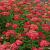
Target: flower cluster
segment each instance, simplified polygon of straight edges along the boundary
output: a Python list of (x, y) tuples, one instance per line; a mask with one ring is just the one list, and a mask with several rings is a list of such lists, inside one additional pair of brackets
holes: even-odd
[(50, 20), (50, 1), (48, 0), (47, 2), (43, 2), (40, 0), (2, 0), (4, 1), (0, 1), (0, 50), (43, 50), (48, 49), (46, 50), (50, 49), (47, 47), (50, 47), (50, 23), (48, 23)]

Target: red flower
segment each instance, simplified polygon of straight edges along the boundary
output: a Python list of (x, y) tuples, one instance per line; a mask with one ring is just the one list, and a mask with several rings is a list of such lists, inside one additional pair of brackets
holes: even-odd
[(18, 8), (14, 8), (14, 12), (19, 12), (21, 10)]
[(23, 44), (23, 42), (19, 40), (16, 40), (15, 44), (18, 45), (18, 46)]
[(19, 8), (14, 8), (14, 12), (20, 12), (18, 13), (23, 14), (23, 10), (22, 12)]
[(24, 34), (21, 34), (21, 36), (26, 36), (25, 32)]
[(36, 22), (42, 22), (42, 20), (41, 19), (37, 17), (33, 17), (31, 20), (31, 21)]
[(30, 19), (34, 16), (31, 14), (27, 14), (26, 17)]
[(43, 24), (42, 27), (42, 29), (48, 32), (49, 30), (50, 32), (50, 26), (47, 24)]
[(5, 2), (2, 1), (1, 3), (0, 1), (0, 5), (3, 6), (5, 5)]
[(42, 36), (44, 34), (41, 32), (39, 32), (39, 36)]
[(16, 1), (14, 0), (8, 0), (8, 5), (11, 6), (12, 6), (12, 4)]
[[(37, 12), (35, 13), (39, 16), (41, 16), (41, 12)], [(39, 7), (39, 9), (40, 9), (40, 8)]]
[(26, 25), (30, 25), (30, 22), (25, 22)]
[(17, 24), (13, 24), (12, 26), (15, 30), (18, 26)]
[(2, 34), (5, 34), (6, 32), (7, 31), (3, 31)]
[(24, 18), (20, 18), (20, 20), (24, 20)]
[(6, 23), (6, 27), (9, 27), (13, 24), (10, 23)]
[(35, 40), (39, 38), (39, 34), (35, 31), (31, 30), (25, 34), (27, 35), (27, 36), (33, 40)]
[(16, 50), (20, 47), (18, 46), (14, 43), (12, 44), (11, 44), (10, 48), (11, 46), (11, 50)]
[(48, 14), (50, 14), (50, 11), (48, 11)]
[(24, 27), (25, 28), (29, 28), (30, 26), (30, 22), (25, 22)]
[(13, 8), (11, 6), (7, 6), (7, 10), (11, 10)]
[(40, 2), (40, 0), (35, 0), (35, 2)]
[(26, 1), (21, 1), (16, 4), (19, 6), (23, 5), (27, 3)]
[(46, 36), (41, 32), (39, 32), (39, 37), (43, 38), (41, 39), (46, 39)]
[(29, 10), (32, 14), (36, 14), (37, 13), (33, 10)]
[(10, 14), (10, 12), (1, 12), (1, 14), (5, 16), (9, 16)]
[(46, 39), (46, 36), (44, 35), (43, 34), (42, 39)]
[(32, 50), (39, 50), (35, 47), (33, 47)]
[(48, 16), (44, 15), (42, 15), (42, 18), (48, 18)]
[(38, 26), (34, 24), (31, 24), (30, 27), (31, 30), (38, 30)]
[(3, 10), (4, 12), (5, 8), (6, 7), (1, 6), (0, 5), (0, 10)]
[(15, 38), (16, 34), (17, 33), (13, 30), (8, 30), (5, 32), (4, 33), (6, 37), (10, 37), (12, 34)]
[(43, 40), (40, 42), (40, 46), (43, 47), (50, 45), (49, 44), (49, 42), (45, 40)]
[(19, 15), (15, 15), (13, 19), (17, 21), (18, 19), (19, 21)]
[(4, 44), (0, 46), (0, 49), (2, 50), (3, 49), (4, 50), (10, 47), (10, 44)]

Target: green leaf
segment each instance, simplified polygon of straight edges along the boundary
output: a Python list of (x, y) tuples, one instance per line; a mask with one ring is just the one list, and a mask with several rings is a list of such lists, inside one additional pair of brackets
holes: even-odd
[(3, 44), (6, 44), (7, 41), (3, 41)]
[(50, 35), (46, 37), (46, 40), (50, 42)]
[(12, 35), (10, 38), (10, 43), (14, 43), (16, 40)]
[(24, 50), (31, 50), (31, 48), (24, 48)]
[(32, 45), (36, 47), (39, 47), (38, 41), (37, 40), (33, 40), (35, 41), (32, 41)]
[(26, 18), (26, 16), (24, 15), (20, 15), (21, 18)]
[(26, 17), (25, 22), (29, 21), (28, 17), (27, 19)]
[(33, 4), (33, 6), (36, 6), (38, 4)]
[(50, 50), (50, 47), (44, 47), (44, 50)]
[(18, 34), (20, 30), (19, 29), (18, 27), (15, 31), (16, 31)]
[(26, 11), (25, 9), (24, 14), (29, 14), (30, 13), (27, 9)]
[(22, 34), (24, 30), (25, 29), (21, 27), (20, 30), (20, 31)]
[(11, 22), (14, 16), (14, 15), (13, 11), (9, 12), (12, 13), (7, 17), (7, 21), (10, 22)]

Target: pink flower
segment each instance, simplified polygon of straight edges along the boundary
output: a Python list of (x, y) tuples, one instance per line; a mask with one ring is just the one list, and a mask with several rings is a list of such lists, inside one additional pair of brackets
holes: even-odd
[(30, 38), (30, 39), (35, 40), (39, 38), (39, 34), (35, 31), (31, 30), (25, 34)]
[(40, 46), (43, 47), (50, 45), (49, 44), (49, 42), (45, 40), (43, 40), (40, 42)]
[(23, 14), (23, 11), (20, 10), (19, 13), (22, 14)]
[(12, 6), (12, 4), (13, 4), (15, 0), (8, 0), (8, 5)]
[(4, 50), (6, 49), (0, 48), (0, 50)]
[(7, 6), (7, 10), (11, 10), (12, 7), (11, 6)]
[(1, 12), (1, 14), (5, 16), (9, 16), (10, 14), (10, 12)]
[(17, 24), (13, 24), (12, 26), (15, 30), (18, 26)]
[(9, 27), (13, 24), (10, 23), (6, 23), (6, 27)]
[(16, 50), (20, 47), (18, 46), (14, 43), (12, 44), (11, 45), (11, 50)]
[(33, 17), (31, 20), (31, 21), (36, 22), (42, 22), (42, 20), (41, 19), (37, 17)]
[(37, 13), (33, 10), (29, 10), (32, 14), (36, 14)]
[[(41, 12), (37, 12), (35, 13), (39, 16), (41, 16)], [(38, 9), (41, 9), (41, 7), (38, 7)]]
[(0, 5), (4, 6), (5, 4), (6, 3), (2, 1), (1, 3), (0, 1)]
[(30, 22), (25, 22), (24, 27), (25, 28), (29, 28), (30, 26)]
[(26, 17), (30, 19), (31, 19), (33, 15), (31, 14), (27, 14)]
[(26, 36), (25, 32), (24, 34), (21, 34), (21, 36)]
[(9, 34), (12, 35), (16, 36), (16, 32), (13, 30), (8, 30), (7, 32), (11, 33)]
[(11, 35), (16, 36), (16, 32), (13, 30), (8, 30), (2, 34), (5, 34), (6, 37), (10, 37)]
[(43, 24), (42, 27), (42, 29), (48, 32), (49, 30), (50, 32), (50, 26), (47, 24)]
[(31, 1), (32, 0), (25, 0), (26, 3), (27, 1), (27, 3)]
[(3, 11), (6, 9), (2, 6), (0, 6), (0, 10), (4, 10)]
[(46, 36), (44, 35), (43, 34), (42, 39), (46, 39)]
[(7, 31), (3, 31), (2, 34), (5, 34), (6, 32)]
[(41, 36), (44, 34), (42, 32), (38, 32), (40, 37)]
[(5, 31), (5, 36), (8, 37), (11, 35), (9, 31), (7, 31), (6, 33)]
[(36, 2), (40, 2), (40, 0), (35, 0)]
[(23, 44), (23, 42), (19, 40), (16, 40), (15, 44), (18, 45), (18, 46)]
[(15, 15), (13, 19), (17, 21), (18, 19), (19, 21), (19, 15)]
[(10, 49), (10, 43), (8, 43), (0, 45), (0, 50), (5, 50)]
[(21, 10), (18, 8), (14, 8), (14, 12), (19, 12)]
[(38, 30), (38, 26), (34, 24), (31, 24), (30, 27), (31, 30)]
[(43, 38), (41, 39), (46, 39), (46, 36), (41, 32), (39, 32), (39, 37)]
[(32, 50), (39, 50), (35, 47), (33, 47)]
[(5, 50), (11, 50), (9, 48)]

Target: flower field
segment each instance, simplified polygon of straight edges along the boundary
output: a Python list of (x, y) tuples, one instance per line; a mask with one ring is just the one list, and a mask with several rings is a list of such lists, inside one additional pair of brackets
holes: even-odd
[(0, 0), (0, 50), (50, 50), (50, 0)]

